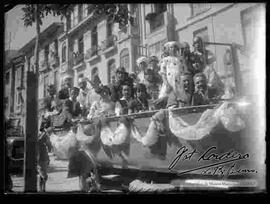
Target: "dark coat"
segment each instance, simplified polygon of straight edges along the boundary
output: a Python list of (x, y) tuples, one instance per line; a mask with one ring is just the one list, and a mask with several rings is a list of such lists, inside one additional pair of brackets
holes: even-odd
[(80, 105), (80, 103), (78, 101), (74, 102), (69, 99), (67, 99), (64, 103), (64, 108), (63, 106), (64, 111), (66, 111), (72, 115), (72, 117), (76, 117), (80, 115), (82, 112)]

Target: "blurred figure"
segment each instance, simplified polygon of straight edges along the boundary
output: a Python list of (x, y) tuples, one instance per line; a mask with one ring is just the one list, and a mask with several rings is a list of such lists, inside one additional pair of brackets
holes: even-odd
[(192, 76), (192, 78), (195, 73), (195, 70), (194, 72), (193, 67), (191, 61), (191, 53), (189, 44), (187, 42), (183, 42), (181, 45), (181, 53), (180, 60), (184, 60), (183, 61), (185, 64), (185, 68), (184, 72), (186, 73), (190, 73)]
[(158, 66), (159, 62), (158, 58), (157, 57), (153, 55), (153, 57), (152, 55), (149, 59), (148, 66), (148, 68), (153, 70), (155, 72), (153, 73), (158, 73), (160, 71), (160, 67)]
[(144, 56), (140, 57), (136, 60), (136, 62), (138, 69), (137, 77), (138, 79), (138, 83), (142, 83), (144, 84), (146, 83), (145, 78), (145, 72), (148, 67), (148, 58)]
[(162, 80), (161, 76), (157, 73), (153, 72), (155, 71), (151, 69), (147, 69), (145, 73), (146, 85), (147, 92), (149, 95), (150, 96), (146, 98), (148, 98), (154, 100), (158, 99), (159, 92), (161, 84), (162, 84)]
[(128, 110), (129, 104), (130, 103), (132, 99), (131, 94), (131, 87), (128, 85), (123, 85), (122, 88), (122, 95), (123, 95), (121, 99), (120, 97), (120, 100), (116, 102), (115, 110), (116, 114), (117, 115), (121, 115), (128, 114)]
[(192, 102), (193, 90), (193, 81), (192, 76), (190, 73), (186, 73), (182, 75), (181, 75), (177, 81), (176, 85), (176, 89), (172, 92), (171, 93), (168, 99), (167, 106), (167, 108), (175, 108), (191, 106)]
[(49, 94), (49, 96), (48, 96), (44, 99), (45, 109), (46, 111), (51, 112), (54, 110), (55, 106), (55, 102), (54, 102), (56, 98), (56, 89), (54, 85), (52, 84), (50, 85), (48, 85), (47, 90)]
[(80, 90), (79, 94), (77, 98), (77, 99), (80, 104), (80, 105), (82, 112), (82, 117), (87, 116), (88, 113), (91, 106), (91, 95), (90, 90), (87, 86), (87, 79), (83, 77), (82, 77), (78, 79), (78, 83)]
[(107, 116), (111, 116), (115, 114), (115, 104), (111, 99), (111, 94), (110, 90), (108, 86), (103, 86), (98, 93), (100, 95), (100, 99), (99, 100), (94, 102), (91, 107), (88, 115), (87, 118), (91, 120), (96, 117)]
[(40, 131), (37, 142), (37, 167), (39, 178), (39, 188), (40, 192), (45, 192), (46, 190), (46, 182), (48, 178), (47, 171), (50, 160), (49, 157), (48, 152), (50, 152), (52, 148), (52, 145), (50, 141), (49, 137), (52, 131), (51, 124), (51, 120), (49, 116), (48, 118), (42, 117), (41, 125), (40, 127)]
[(119, 67), (116, 71), (116, 82), (114, 84), (110, 84), (110, 88), (112, 100), (115, 102), (118, 101), (123, 97), (122, 92), (122, 86), (124, 85), (128, 85), (130, 87), (131, 91), (131, 96), (132, 98), (134, 93), (133, 86), (133, 79), (129, 77), (129, 76), (124, 67)]
[(74, 86), (71, 90), (69, 99), (64, 102), (64, 110), (71, 114), (72, 118), (78, 117), (81, 113), (81, 109), (80, 104), (77, 100), (77, 98), (79, 94), (79, 88), (75, 87)]
[(73, 81), (72, 83), (73, 78), (72, 75), (68, 75), (64, 77), (62, 83), (61, 88), (58, 94), (58, 98), (62, 100), (68, 99), (70, 96), (71, 89), (73, 86)]
[(147, 97), (148, 94), (147, 93), (146, 86), (143, 84), (138, 84), (135, 88), (136, 92), (135, 97), (129, 104), (128, 111), (129, 115), (131, 113), (135, 113), (149, 110), (149, 107)]
[(193, 96), (192, 104), (193, 106), (202, 105), (212, 104), (217, 103), (221, 96), (221, 95), (218, 90), (207, 86), (207, 80), (206, 76), (202, 73), (197, 73), (193, 78), (195, 89)]

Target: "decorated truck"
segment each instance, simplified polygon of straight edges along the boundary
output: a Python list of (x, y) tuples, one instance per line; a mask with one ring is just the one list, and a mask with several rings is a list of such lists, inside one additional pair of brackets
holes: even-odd
[[(82, 190), (89, 191), (88, 182), (92, 172), (98, 183), (117, 186), (122, 191), (172, 191), (182, 189), (225, 189), (242, 187), (238, 179), (257, 178), (260, 168), (253, 163), (258, 159), (251, 146), (256, 142), (253, 137), (255, 130), (253, 123), (256, 113), (256, 107), (253, 103), (242, 91), (242, 66), (239, 62), (239, 48), (236, 44), (213, 43), (205, 43), (205, 47), (215, 53), (216, 70), (224, 84), (230, 84), (234, 91), (234, 97), (225, 98), (214, 104), (168, 109), (163, 109), (125, 115), (102, 118), (97, 118), (91, 121), (85, 120), (77, 121), (75, 127), (63, 134), (54, 133), (50, 136), (54, 149), (54, 154), (60, 159), (69, 159), (69, 170), (68, 177), (79, 176)], [(213, 183), (204, 183), (209, 177)], [(223, 185), (213, 182), (224, 180)], [(219, 53), (224, 53), (220, 57)]]

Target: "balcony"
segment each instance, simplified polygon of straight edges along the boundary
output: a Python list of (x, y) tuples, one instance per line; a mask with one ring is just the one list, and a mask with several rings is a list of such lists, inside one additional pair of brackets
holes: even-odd
[(86, 51), (85, 58), (86, 61), (90, 61), (98, 57), (98, 52), (100, 48), (98, 47), (100, 46), (95, 45), (93, 46)]
[(116, 47), (117, 37), (118, 36), (113, 35), (109, 35), (111, 36), (108, 36), (106, 40), (102, 41), (102, 45), (101, 48), (103, 52), (108, 52), (112, 50)]
[(84, 53), (83, 52), (79, 53), (81, 52), (75, 52), (77, 53), (73, 53), (73, 66), (76, 66), (81, 64), (84, 60)]

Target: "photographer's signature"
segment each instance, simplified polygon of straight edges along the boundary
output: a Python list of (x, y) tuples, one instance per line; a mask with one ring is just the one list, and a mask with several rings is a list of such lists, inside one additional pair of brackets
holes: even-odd
[[(239, 167), (237, 167), (236, 162), (247, 159), (251, 156), (248, 153), (242, 154), (234, 150), (231, 150), (227, 152), (225, 152), (221, 154), (214, 153), (213, 150), (217, 149), (217, 147), (213, 146), (209, 148), (204, 152), (201, 154), (197, 150), (197, 149), (190, 150), (185, 146), (181, 146), (183, 147), (179, 148), (174, 159), (173, 160), (170, 164), (168, 168), (171, 170), (175, 168), (177, 164), (178, 164), (182, 161), (194, 159), (194, 157), (198, 158), (196, 162), (198, 163), (198, 167), (193, 169), (186, 170), (178, 173), (178, 175), (189, 173), (194, 171), (201, 170), (201, 174), (206, 175), (210, 175), (227, 176), (235, 174), (252, 173), (258, 173), (257, 170), (253, 169), (243, 169)], [(216, 161), (215, 163), (211, 163), (208, 165), (204, 165), (200, 166), (199, 163), (204, 161)]]

